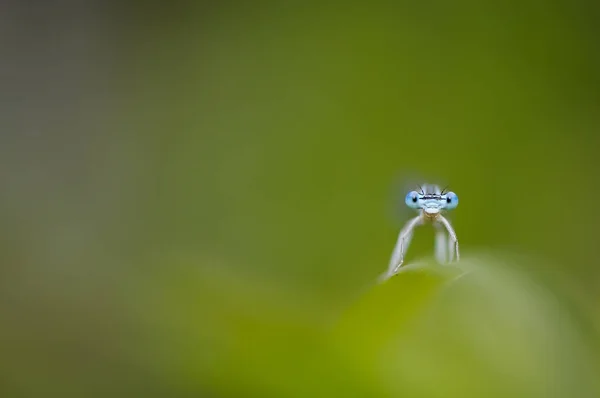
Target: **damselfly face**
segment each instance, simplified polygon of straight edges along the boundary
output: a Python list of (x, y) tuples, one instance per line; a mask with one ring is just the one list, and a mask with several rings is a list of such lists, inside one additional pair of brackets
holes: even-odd
[(438, 215), (443, 210), (450, 210), (456, 208), (458, 204), (458, 196), (453, 192), (447, 192), (444, 190), (440, 190), (439, 187), (432, 185), (424, 185), (420, 191), (412, 191), (408, 193), (405, 199), (405, 202), (408, 207), (415, 209), (422, 209), (426, 215), (434, 217)]

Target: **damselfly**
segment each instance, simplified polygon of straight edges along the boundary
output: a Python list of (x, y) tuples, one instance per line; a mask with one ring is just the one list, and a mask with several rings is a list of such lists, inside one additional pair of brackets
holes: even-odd
[[(405, 198), (405, 202), (408, 207), (419, 211), (419, 215), (408, 221), (400, 233), (389, 264), (387, 273), (384, 276), (384, 280), (396, 274), (404, 262), (404, 258), (409, 245), (412, 238), (415, 227), (428, 223), (432, 223), (436, 231), (435, 246), (436, 259), (441, 263), (452, 262), (454, 259), (459, 260), (459, 247), (457, 238), (455, 232), (450, 223), (442, 214), (444, 211), (456, 208), (458, 204), (458, 196), (453, 192), (439, 189), (437, 185), (424, 185), (419, 187), (419, 191), (412, 191), (407, 194)], [(444, 229), (447, 230), (449, 239), (447, 239)]]

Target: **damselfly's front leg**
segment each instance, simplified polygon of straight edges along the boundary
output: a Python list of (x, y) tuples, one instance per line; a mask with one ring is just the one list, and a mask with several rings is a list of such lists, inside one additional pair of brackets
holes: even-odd
[(400, 232), (399, 236), (390, 261), (388, 268), (387, 276), (390, 277), (395, 274), (402, 265), (404, 261), (404, 257), (410, 243), (413, 233), (414, 228), (423, 222), (422, 215), (419, 215), (408, 222)]
[(433, 224), (435, 231), (435, 246), (434, 244), (435, 252), (435, 257), (438, 263), (445, 264), (448, 260), (449, 255), (449, 251), (454, 250), (449, 246), (450, 242), (447, 236), (447, 233), (443, 226), (439, 222), (434, 222)]
[(460, 260), (459, 249), (459, 244), (454, 230), (449, 222), (446, 218), (441, 215), (440, 214), (437, 218), (446, 228), (448, 232), (450, 239), (449, 244), (450, 248), (449, 253), (449, 262), (452, 262), (454, 259), (454, 254), (457, 262)]

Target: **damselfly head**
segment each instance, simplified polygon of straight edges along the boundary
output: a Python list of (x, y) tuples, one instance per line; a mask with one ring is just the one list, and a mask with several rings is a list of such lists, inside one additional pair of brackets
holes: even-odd
[(406, 195), (405, 202), (408, 207), (415, 209), (422, 209), (426, 216), (435, 217), (444, 210), (454, 209), (458, 204), (458, 198), (456, 194), (450, 191), (445, 188), (442, 190), (436, 185), (425, 184), (417, 188), (420, 190), (411, 191)]

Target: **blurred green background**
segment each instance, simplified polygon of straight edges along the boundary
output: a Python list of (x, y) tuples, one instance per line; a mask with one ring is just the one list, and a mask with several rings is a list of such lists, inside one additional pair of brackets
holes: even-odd
[[(600, 397), (597, 306), (600, 302), (597, 234), (600, 160), (598, 5), (589, 1), (462, 2), (316, 4), (287, 2), (142, 2), (58, 1), (35, 5), (9, 1), (2, 10), (3, 108), (0, 112), (2, 168), (0, 302), (0, 386), (5, 397), (69, 396), (270, 397), (344, 396), (487, 397)], [(404, 209), (403, 195), (420, 181), (448, 184), (460, 197), (460, 206), (450, 215), (461, 245), (462, 262), (451, 268), (432, 263), (433, 232), (425, 226), (417, 231), (407, 258), (407, 271), (381, 287), (373, 283), (385, 269), (399, 230), (412, 213)]]

